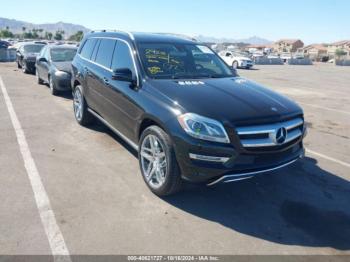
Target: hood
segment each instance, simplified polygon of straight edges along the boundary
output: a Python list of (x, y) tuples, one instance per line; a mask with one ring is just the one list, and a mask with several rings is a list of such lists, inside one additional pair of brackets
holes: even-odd
[(288, 117), (302, 114), (302, 109), (295, 103), (287, 98), (244, 78), (237, 77), (233, 78), (209, 79), (188, 81), (174, 80), (149, 80), (150, 87), (155, 89), (154, 93), (161, 93), (161, 99), (166, 97), (166, 102), (170, 105), (178, 104), (180, 109), (183, 113), (188, 112), (194, 113), (224, 122), (229, 122), (237, 125), (241, 124), (254, 122), (254, 124), (262, 123), (272, 121), (278, 121)]
[(71, 62), (69, 61), (67, 62), (52, 62), (53, 64), (57, 69), (57, 70), (66, 72), (70, 73), (71, 71)]

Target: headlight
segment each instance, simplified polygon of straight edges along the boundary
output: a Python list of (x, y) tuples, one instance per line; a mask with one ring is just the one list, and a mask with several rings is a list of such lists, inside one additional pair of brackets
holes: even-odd
[(57, 77), (67, 77), (70, 75), (66, 72), (62, 71), (56, 71), (55, 74)]
[(191, 113), (187, 113), (182, 115), (178, 116), (178, 120), (180, 124), (186, 133), (193, 137), (204, 140), (223, 143), (230, 143), (228, 136), (222, 124), (215, 120)]

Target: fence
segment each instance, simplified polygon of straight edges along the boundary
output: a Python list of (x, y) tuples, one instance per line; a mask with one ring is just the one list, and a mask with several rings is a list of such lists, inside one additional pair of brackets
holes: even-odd
[(260, 57), (256, 57), (254, 61), (256, 63), (254, 64), (261, 65), (282, 65), (284, 64), (282, 59), (278, 58), (274, 58)]
[(13, 49), (0, 48), (0, 62), (12, 62), (16, 60), (16, 51), (17, 50)]
[(289, 59), (288, 62), (289, 65), (313, 65), (313, 63), (311, 59), (307, 58), (304, 58), (300, 59)]
[(336, 60), (335, 63), (337, 66), (350, 66), (350, 60), (343, 59), (345, 60)]

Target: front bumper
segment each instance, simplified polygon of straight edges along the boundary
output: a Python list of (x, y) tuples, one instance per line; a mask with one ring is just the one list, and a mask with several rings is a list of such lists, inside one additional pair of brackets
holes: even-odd
[(54, 75), (53, 80), (55, 84), (56, 89), (60, 91), (66, 91), (71, 90), (71, 75), (68, 73), (67, 73), (59, 76), (55, 74)]
[(257, 175), (269, 172), (288, 166), (304, 156), (305, 154), (302, 141), (302, 137), (293, 143), (288, 145), (284, 148), (272, 151), (250, 152), (246, 150), (236, 142), (232, 143), (232, 137), (230, 137), (232, 144), (222, 144), (195, 139), (189, 136), (182, 131), (178, 130), (173, 137), (175, 148), (176, 157), (182, 174), (183, 179), (191, 182), (200, 183), (204, 183), (208, 185), (213, 185), (219, 183), (225, 183), (250, 178)]
[(36, 69), (35, 64), (35, 60), (30, 60), (26, 59), (24, 60), (23, 61), (23, 62), (25, 66), (26, 69), (31, 72), (35, 72)]
[(253, 62), (251, 61), (241, 61), (239, 65), (239, 67), (244, 68), (249, 68), (253, 67)]

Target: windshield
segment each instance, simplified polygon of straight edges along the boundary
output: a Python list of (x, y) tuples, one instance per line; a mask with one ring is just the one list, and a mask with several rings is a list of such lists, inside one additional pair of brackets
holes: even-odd
[(60, 48), (58, 49), (51, 49), (50, 53), (51, 55), (51, 60), (54, 62), (63, 62), (72, 61), (77, 51), (76, 49), (71, 48), (63, 49), (65, 48)]
[(213, 78), (230, 77), (235, 76), (229, 67), (209, 48), (203, 45), (170, 43), (141, 43), (138, 47), (143, 66), (148, 76), (155, 79), (170, 79)]
[(25, 45), (24, 48), (25, 52), (32, 53), (39, 53), (44, 46), (45, 45), (38, 45), (32, 44), (34, 45)]

